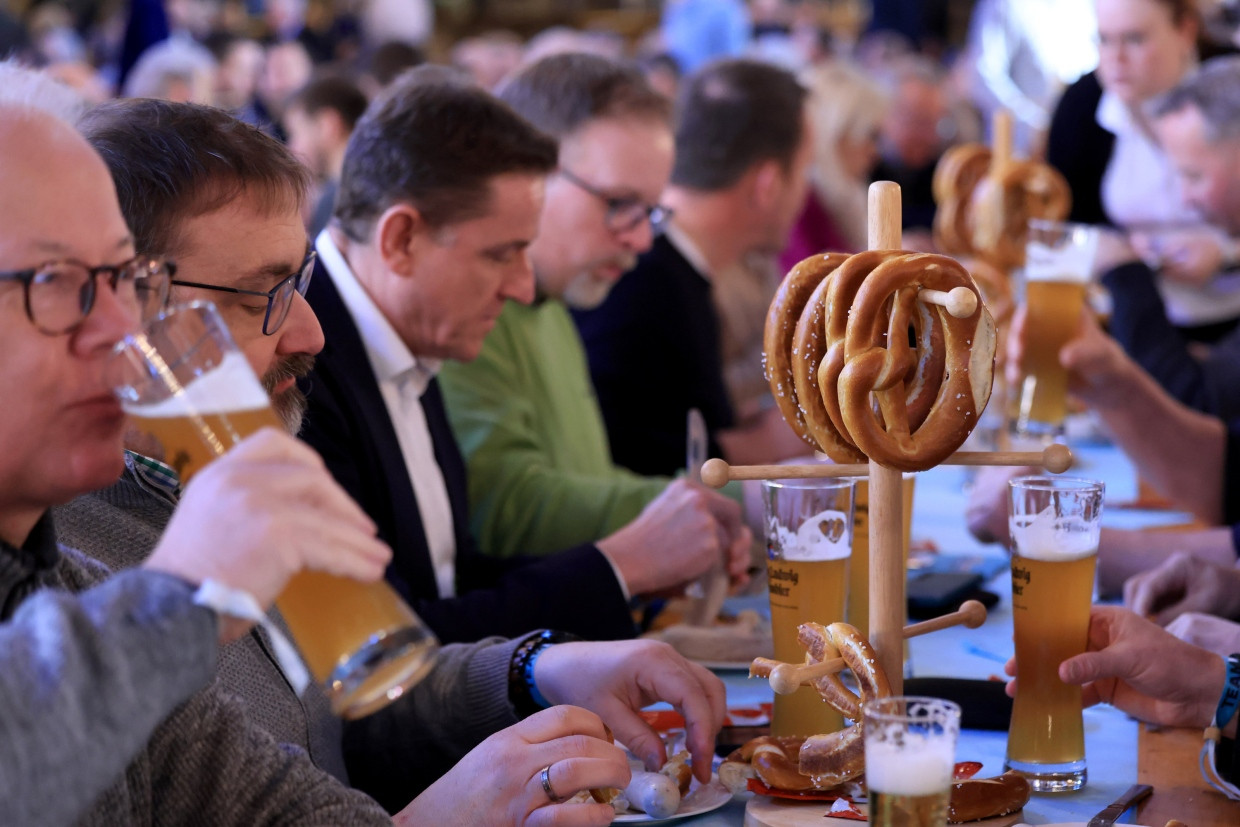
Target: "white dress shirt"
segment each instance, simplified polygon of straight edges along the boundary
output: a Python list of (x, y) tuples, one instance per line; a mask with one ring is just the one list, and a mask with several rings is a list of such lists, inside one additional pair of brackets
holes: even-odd
[(326, 230), (314, 242), (319, 257), (338, 291), (359, 332), (395, 432), (414, 492), (431, 556), (439, 595), (447, 598), (455, 595), (455, 533), (450, 501), (443, 475), (434, 455), (434, 447), (420, 399), (440, 367), (439, 361), (414, 356), (361, 284)]

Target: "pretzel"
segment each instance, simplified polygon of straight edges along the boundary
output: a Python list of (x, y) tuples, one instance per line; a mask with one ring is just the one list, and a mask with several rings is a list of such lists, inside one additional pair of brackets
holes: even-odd
[(736, 795), (746, 790), (748, 779), (756, 778), (769, 787), (780, 790), (799, 791), (816, 789), (813, 779), (801, 773), (798, 767), (798, 754), (806, 738), (798, 736), (761, 736), (751, 740), (730, 754), (720, 766), (718, 772), (720, 781)]
[(835, 673), (816, 679), (812, 684), (826, 702), (853, 721), (852, 725), (836, 732), (807, 737), (800, 750), (798, 768), (802, 774), (810, 777), (818, 788), (831, 787), (860, 776), (864, 770), (864, 746), (861, 705), (871, 699), (891, 696), (890, 685), (871, 646), (855, 627), (839, 622), (826, 627), (813, 623), (802, 624), (798, 629), (798, 641), (806, 648), (808, 659), (814, 662), (842, 656), (858, 683), (860, 696), (845, 687)]
[(992, 155), (991, 150), (982, 144), (971, 143), (954, 146), (943, 155), (935, 169), (932, 185), (934, 198), (938, 206), (935, 215), (933, 230), (936, 244), (942, 252), (954, 255), (972, 253), (969, 237), (968, 208), (973, 192), (989, 171)]
[[(838, 403), (846, 430), (861, 451), (884, 466), (905, 471), (923, 471), (944, 461), (966, 440), (988, 400), (993, 380), (995, 349), (994, 322), (980, 301), (974, 313), (964, 320), (953, 317), (943, 308), (917, 301), (921, 288), (947, 292), (960, 286), (978, 292), (969, 274), (955, 260), (932, 254), (913, 254), (885, 260), (865, 279), (852, 302), (844, 347), (846, 363), (838, 379)], [(929, 399), (916, 384), (918, 375), (933, 388), (933, 374), (922, 368), (929, 357), (912, 353), (906, 340), (909, 321), (922, 312), (936, 317), (942, 329), (945, 363), (926, 417), (918, 423), (919, 410), (912, 401)], [(918, 367), (912, 387), (906, 390), (904, 383), (915, 363)], [(886, 329), (886, 348), (881, 344)]]
[(849, 257), (844, 254), (835, 253), (811, 256), (796, 264), (781, 284), (768, 312), (764, 333), (764, 366), (773, 396), (785, 419), (797, 434), (815, 450), (823, 450), (834, 458), (833, 445), (824, 445), (806, 421), (809, 405), (822, 406), (817, 392), (807, 396), (799, 394), (794, 377), (794, 368), (804, 360), (797, 355), (805, 351), (806, 344), (794, 343), (794, 335), (803, 312), (831, 273)]
[(1063, 176), (1047, 164), (1031, 161), (1011, 161), (998, 172), (983, 179), (971, 195), (967, 217), (969, 243), (976, 254), (1003, 270), (1010, 270), (1024, 265), (1027, 228), (1029, 219), (1061, 220), (1067, 216), (1071, 205), (1071, 192)]

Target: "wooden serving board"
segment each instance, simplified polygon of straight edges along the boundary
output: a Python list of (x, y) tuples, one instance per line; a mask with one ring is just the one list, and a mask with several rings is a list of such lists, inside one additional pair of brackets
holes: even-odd
[[(746, 805), (744, 827), (848, 827), (852, 825), (860, 825), (864, 822), (839, 818), (825, 818), (826, 814), (830, 809), (833, 802), (809, 801), (796, 801), (757, 795)], [(971, 822), (962, 827), (1009, 827), (1022, 821), (1023, 810), (1003, 816)], [(863, 812), (867, 805), (858, 805)]]

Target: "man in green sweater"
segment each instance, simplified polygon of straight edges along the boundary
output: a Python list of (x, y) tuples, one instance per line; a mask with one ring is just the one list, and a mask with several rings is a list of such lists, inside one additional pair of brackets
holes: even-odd
[(611, 287), (649, 246), (668, 212), (656, 202), (671, 173), (673, 149), (669, 102), (652, 89), (637, 69), (600, 57), (578, 53), (546, 57), (515, 74), (497, 94), (536, 127), (560, 140), (559, 169), (549, 178), (539, 235), (529, 249), (538, 292), (531, 306), (509, 301), (474, 362), (445, 364), (440, 377), (453, 427), (468, 464), (472, 527), (484, 552), (493, 555), (544, 554), (609, 535), (629, 523), (659, 497), (680, 497), (691, 509), (718, 510), (721, 496), (687, 482), (637, 475), (612, 463), (606, 430), (590, 380), (584, 350), (567, 307), (592, 308), (604, 301)]

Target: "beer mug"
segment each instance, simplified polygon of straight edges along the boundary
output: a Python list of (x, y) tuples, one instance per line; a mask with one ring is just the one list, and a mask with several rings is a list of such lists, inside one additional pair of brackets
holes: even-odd
[(960, 727), (961, 708), (951, 701), (915, 696), (896, 696), (872, 699), (863, 705), (865, 773), (869, 802), (869, 823), (875, 827), (942, 827), (946, 824), (955, 762), (956, 745)]
[(1086, 650), (1098, 548), (1104, 489), (1103, 482), (1073, 478), (1023, 477), (1011, 481), (1009, 526), (1013, 545), (1011, 567), (1017, 694), (1013, 705), (1005, 767), (1025, 775), (1036, 792), (1054, 792), (1080, 789), (1086, 782), (1086, 770), (1081, 687), (1062, 682), (1057, 675), (1060, 663)]
[[(212, 304), (201, 302), (173, 306), (147, 324), (143, 332), (126, 337), (116, 347), (116, 393), (151, 455), (175, 469), (182, 485), (209, 462), (252, 433), (265, 426), (282, 427), (261, 384)], [(426, 675), (432, 668), (439, 643), (387, 582), (365, 583), (316, 571), (303, 571), (293, 577), (276, 602), (312, 675), (324, 686), (334, 711), (346, 718), (360, 718), (385, 706)]]
[(1023, 375), (1016, 397), (1016, 424), (1018, 433), (1052, 437), (1061, 432), (1066, 414), (1067, 372), (1059, 362), (1059, 352), (1078, 330), (1099, 238), (1097, 227), (1035, 219), (1030, 221), (1024, 281), (1026, 313)]
[[(844, 619), (853, 526), (853, 479), (835, 480), (785, 480), (764, 482), (765, 530), (768, 555), (768, 584), (775, 659), (798, 664), (804, 661), (804, 650), (797, 641), (797, 626), (810, 621), (825, 625)], [(844, 719), (809, 686), (801, 686), (792, 695), (775, 695), (771, 727), (772, 735), (809, 735), (840, 730)]]

